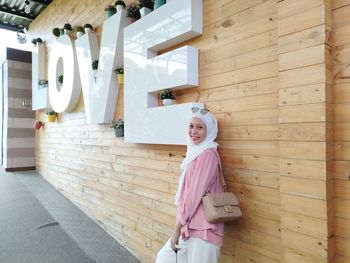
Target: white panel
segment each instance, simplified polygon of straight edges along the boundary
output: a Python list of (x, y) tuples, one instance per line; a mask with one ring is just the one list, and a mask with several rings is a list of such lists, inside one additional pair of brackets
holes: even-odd
[(28, 138), (8, 138), (7, 147), (10, 148), (35, 148), (35, 139), (34, 137), (30, 137)]
[(33, 128), (34, 121), (33, 118), (14, 118), (13, 121), (13, 127), (16, 128)]
[(43, 80), (46, 78), (45, 73), (46, 64), (45, 51), (45, 44), (37, 44), (32, 51), (32, 110), (44, 109), (50, 107), (49, 103), (48, 94), (48, 87), (42, 88), (38, 85), (39, 80)]
[(35, 160), (34, 156), (32, 157), (25, 157), (13, 158), (12, 161), (13, 162), (12, 167), (30, 167), (35, 166)]
[[(178, 144), (185, 144), (186, 132), (191, 108), (193, 103), (180, 104), (163, 107), (157, 107), (157, 92), (165, 88), (182, 89), (198, 86), (198, 49), (186, 46), (158, 56), (158, 51), (177, 45), (202, 33), (202, 0), (179, 0), (169, 2), (126, 28), (124, 34), (125, 92), (124, 102), (125, 128), (125, 141), (135, 143)], [(196, 104), (196, 106), (202, 108), (204, 104)]]
[[(13, 61), (13, 67), (11, 68), (19, 69), (27, 71), (30, 71), (32, 67), (32, 65), (31, 64), (27, 62)], [(36, 46), (41, 45), (43, 46), (45, 44), (39, 44)]]
[[(119, 90), (119, 84), (113, 70), (118, 67), (123, 67), (123, 29), (128, 24), (124, 9), (122, 12), (119, 12), (104, 21), (101, 42), (101, 49), (99, 52), (97, 36), (96, 33), (88, 33), (76, 40), (77, 58), (79, 65), (80, 78), (82, 82), (82, 86), (87, 123), (110, 123), (114, 116)], [(99, 60), (98, 68), (96, 78), (91, 66), (92, 61), (97, 59)]]
[[(8, 82), (12, 84), (8, 86), (9, 88), (16, 87), (16, 89), (27, 90), (32, 90), (32, 80), (28, 79), (16, 78), (11, 77), (11, 81), (10, 82)], [(47, 101), (48, 99), (48, 94), (47, 96)]]
[(82, 36), (76, 40), (76, 46), (77, 58), (80, 76), (81, 84), (83, 95), (86, 120), (87, 123), (93, 123), (92, 118), (93, 120), (93, 91), (95, 83), (95, 78), (94, 73), (92, 69), (92, 61), (98, 59), (98, 54), (99, 52), (97, 34), (95, 33), (87, 33)]
[[(68, 35), (63, 35), (58, 38), (54, 44), (50, 53), (49, 68), (49, 96), (51, 105), (54, 110), (59, 113), (66, 111), (67, 112), (72, 111), (75, 107), (79, 100), (81, 92), (81, 87), (78, 67), (77, 64), (75, 47), (74, 43)], [(57, 77), (63, 73), (64, 79), (62, 86), (58, 85)], [(63, 72), (59, 64), (59, 60), (63, 61)]]

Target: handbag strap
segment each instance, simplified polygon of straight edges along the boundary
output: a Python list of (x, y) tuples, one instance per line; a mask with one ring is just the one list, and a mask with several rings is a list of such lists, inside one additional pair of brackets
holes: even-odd
[(222, 169), (221, 160), (219, 155), (217, 151), (215, 151), (219, 161), (219, 171), (222, 183), (224, 190), (224, 192), (227, 192), (227, 185), (224, 178)]

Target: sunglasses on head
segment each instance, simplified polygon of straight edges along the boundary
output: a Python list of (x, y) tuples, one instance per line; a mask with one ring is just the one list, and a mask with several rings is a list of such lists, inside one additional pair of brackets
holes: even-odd
[(209, 111), (210, 110), (202, 109), (201, 109), (197, 107), (192, 107), (191, 109), (192, 113), (196, 113), (199, 112), (203, 115), (207, 114)]

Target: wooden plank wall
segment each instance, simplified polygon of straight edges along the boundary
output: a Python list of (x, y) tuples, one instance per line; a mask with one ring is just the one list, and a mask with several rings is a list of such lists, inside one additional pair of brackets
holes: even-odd
[[(320, 0), (299, 1), (289, 0), (203, 0), (204, 31), (203, 35), (186, 43), (200, 49), (200, 87), (177, 93), (177, 102), (202, 101), (219, 119), (220, 132), (218, 140), (225, 174), (230, 188), (239, 195), (244, 216), (239, 222), (226, 225), (225, 236), (220, 262), (242, 263), (247, 262), (275, 263), (280, 262), (331, 262), (334, 252), (329, 239), (333, 232), (332, 178), (328, 178), (332, 171), (332, 114), (329, 110), (331, 82), (330, 41), (330, 3)], [(116, 139), (109, 125), (85, 125), (84, 106), (82, 100), (73, 112), (59, 115), (58, 122), (53, 124), (45, 122), (44, 128), (36, 133), (36, 154), (38, 171), (52, 184), (85, 211), (143, 262), (154, 262), (155, 255), (170, 234), (174, 223), (175, 209), (173, 202), (179, 174), (179, 166), (185, 153), (185, 146), (125, 144), (121, 138)], [(74, 25), (90, 23), (97, 27), (97, 31), (100, 37), (105, 6), (114, 2), (109, 0), (54, 0), (46, 10), (30, 25), (30, 35), (43, 38), (48, 44), (48, 58), (53, 39), (51, 29), (69, 22)], [(338, 261), (344, 263), (350, 256), (345, 248), (349, 245), (349, 230), (342, 222), (349, 222), (349, 199), (346, 190), (348, 179), (343, 176), (349, 165), (346, 161), (346, 142), (335, 143), (336, 155), (335, 206)], [(339, 85), (335, 85), (339, 102), (336, 108), (336, 140), (346, 141), (346, 79), (348, 71), (346, 61), (347, 49), (339, 49)], [(342, 46), (348, 42), (346, 30), (342, 31), (346, 18), (347, 0), (332, 0), (345, 10), (340, 21), (337, 46)], [(115, 118), (123, 117), (123, 88), (121, 88)], [(44, 111), (37, 111), (37, 118), (47, 120)]]
[(350, 118), (348, 117), (350, 110), (350, 96), (349, 98), (350, 83), (349, 79), (350, 75), (349, 69), (350, 59), (350, 41), (349, 37), (350, 27), (350, 19), (349, 15), (350, 9), (350, 1), (333, 0), (333, 66), (334, 88), (333, 96), (334, 106), (334, 199), (335, 221), (336, 249), (336, 263), (345, 263), (350, 262), (350, 193), (350, 154), (349, 150), (350, 144)]
[(333, 226), (327, 224), (333, 221), (333, 213), (329, 208), (333, 207), (332, 200), (332, 179), (326, 168), (331, 166), (333, 155), (332, 145), (329, 141), (332, 135), (331, 88), (332, 87), (330, 45), (328, 35), (331, 24), (330, 16), (331, 12), (330, 5), (327, 1), (320, 0), (310, 1), (300, 1), (286, 0), (278, 3), (279, 84), (280, 134), (279, 150), (280, 154), (280, 180), (281, 222), (282, 262), (304, 262), (310, 263), (333, 262), (334, 252), (334, 241), (331, 237), (333, 233)]

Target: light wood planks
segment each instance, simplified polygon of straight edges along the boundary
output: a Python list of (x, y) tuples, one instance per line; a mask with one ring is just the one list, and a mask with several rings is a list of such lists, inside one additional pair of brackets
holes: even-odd
[[(231, 188), (241, 193), (242, 205), (247, 218), (231, 230), (249, 234), (249, 239), (255, 239), (253, 243), (245, 237), (241, 242), (235, 237), (229, 238), (231, 231), (227, 230), (227, 241), (221, 260), (228, 262), (232, 261), (234, 249), (238, 246), (241, 250), (239, 258), (244, 259), (244, 251), (251, 251), (250, 259), (268, 262), (278, 262), (279, 254), (279, 240), (278, 149), (278, 108), (277, 99), (278, 83), (276, 3), (272, 0), (266, 1), (204, 1), (204, 34), (188, 43), (200, 49), (200, 85), (198, 91), (179, 92), (178, 103), (195, 100), (203, 101), (210, 110), (216, 114), (222, 127), (219, 137), (220, 151), (223, 157), (223, 164)], [(174, 222), (175, 208), (173, 204), (179, 173), (179, 166), (185, 153), (185, 147), (125, 144), (122, 139), (116, 139), (108, 125), (86, 125), (84, 118), (84, 106), (81, 100), (74, 112), (60, 115), (58, 123), (46, 125), (42, 132), (37, 134), (37, 165), (41, 174), (102, 225), (109, 233), (123, 244), (144, 262), (153, 262), (155, 255), (170, 234)], [(48, 41), (48, 56), (52, 40), (51, 29), (67, 22), (74, 24), (92, 23), (96, 28), (100, 36), (104, 15), (103, 8), (111, 1), (77, 1), (55, 0), (31, 26), (31, 33), (42, 37)], [(123, 117), (122, 99), (118, 104), (115, 117)], [(44, 112), (37, 112), (38, 118), (45, 118)], [(232, 164), (235, 168), (235, 174), (230, 168)]]
[[(203, 0), (203, 35), (185, 43), (199, 49), (199, 88), (177, 92), (177, 103), (200, 101), (217, 116), (220, 128), (218, 139), (224, 172), (230, 189), (239, 197), (244, 216), (239, 222), (227, 225), (223, 247), (219, 262), (308, 263), (334, 262), (339, 263), (350, 261), (349, 248), (350, 199), (349, 195), (350, 165), (350, 95), (349, 91), (350, 21), (348, 14), (350, 2), (346, 0), (275, 1), (271, 0)], [(46, 123), (43, 129), (36, 133), (36, 154), (38, 171), (52, 184), (103, 226), (110, 234), (124, 245), (143, 262), (154, 262), (155, 255), (171, 233), (175, 218), (174, 196), (180, 171), (179, 167), (186, 150), (183, 146), (126, 144), (121, 138), (114, 138), (113, 130), (107, 125), (86, 125), (82, 98), (72, 113), (59, 114), (58, 123)], [(30, 36), (43, 38), (47, 42), (49, 58), (54, 39), (50, 30), (70, 21), (73, 25), (94, 24), (100, 39), (104, 15), (103, 7), (114, 2), (107, 0), (98, 1), (88, 0), (82, 1), (54, 0), (30, 26)], [(114, 118), (123, 118), (123, 90), (122, 86)], [(43, 111), (37, 111), (37, 118), (44, 120), (46, 116)], [(334, 229), (335, 239), (330, 238)]]
[(335, 217), (334, 221), (335, 239), (336, 255), (335, 262), (340, 263), (350, 262), (350, 255), (347, 248), (349, 246), (350, 234), (348, 226), (350, 225), (350, 202), (349, 204), (350, 180), (349, 173), (350, 169), (349, 165), (350, 157), (349, 153), (350, 131), (350, 122), (347, 111), (350, 107), (348, 90), (349, 82), (348, 78), (349, 52), (350, 47), (349, 36), (344, 33), (349, 29), (350, 23), (350, 19), (348, 14), (350, 1), (333, 0), (333, 28), (334, 32), (333, 51), (333, 75), (335, 84), (333, 88), (334, 116), (334, 165), (334, 211)]
[(331, 171), (328, 167), (333, 158), (333, 144), (327, 140), (333, 139), (332, 126), (329, 122), (333, 119), (330, 104), (332, 100), (331, 86), (332, 82), (331, 65), (332, 60), (328, 37), (329, 33), (329, 6), (323, 1), (308, 1), (304, 3), (286, 0), (278, 3), (278, 41), (280, 49), (279, 60), (279, 107), (280, 113), (279, 120), (280, 138), (279, 145), (280, 167), (280, 197), (281, 219), (282, 262), (332, 262), (335, 255), (335, 250), (329, 237), (333, 234), (333, 225), (329, 223), (332, 219), (332, 190), (333, 184), (328, 175)]

